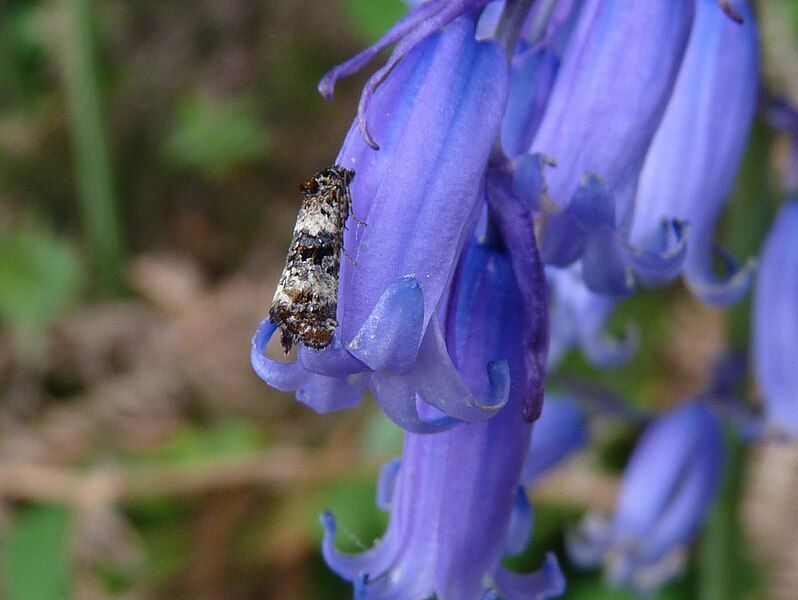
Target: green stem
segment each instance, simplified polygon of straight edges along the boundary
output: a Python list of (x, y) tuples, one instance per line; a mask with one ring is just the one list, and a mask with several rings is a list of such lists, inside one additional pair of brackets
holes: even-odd
[(708, 520), (704, 532), (699, 557), (699, 597), (703, 600), (732, 600), (742, 595), (740, 576), (746, 571), (743, 546), (739, 524), (740, 499), (743, 483), (743, 447), (736, 433), (729, 429), (726, 438), (727, 465), (725, 479), (722, 491)]
[(74, 158), (74, 165), (83, 225), (90, 244), (94, 267), (104, 287), (112, 291), (120, 290), (123, 253), (123, 246), (106, 135), (103, 125), (101, 96), (95, 60), (94, 42), (91, 30), (91, 8), (89, 0), (63, 0), (62, 4), (65, 26), (60, 50), (71, 129)]

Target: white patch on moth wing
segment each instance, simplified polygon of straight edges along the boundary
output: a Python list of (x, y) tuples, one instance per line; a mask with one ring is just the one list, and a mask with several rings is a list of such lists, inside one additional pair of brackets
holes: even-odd
[(285, 289), (283, 285), (278, 285), (273, 298), (272, 303), (273, 306), (278, 304), (285, 305), (289, 305), (293, 304), (293, 300), (285, 293)]
[(297, 221), (295, 229), (295, 236), (298, 234), (305, 234), (311, 236), (317, 236), (321, 234), (329, 235), (334, 237), (342, 235), (343, 226), (335, 216), (331, 216), (325, 215), (319, 212), (305, 214), (300, 216)]
[(306, 279), (302, 282), (307, 285), (307, 289), (314, 295), (327, 301), (337, 299), (338, 279), (337, 275), (330, 275), (325, 269), (316, 267), (307, 270)]

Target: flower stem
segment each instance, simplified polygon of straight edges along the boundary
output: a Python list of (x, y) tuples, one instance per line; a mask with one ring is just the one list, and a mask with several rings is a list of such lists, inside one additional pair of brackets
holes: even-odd
[(102, 120), (102, 107), (91, 28), (92, 9), (89, 0), (64, 0), (62, 8), (65, 21), (60, 48), (66, 96), (69, 112), (78, 193), (83, 223), (91, 248), (94, 266), (103, 285), (107, 290), (116, 291), (120, 288), (123, 252), (121, 228), (119, 221), (107, 140)]
[(725, 481), (720, 495), (708, 519), (702, 539), (699, 560), (699, 597), (703, 600), (732, 600), (741, 596), (745, 582), (740, 575), (748, 572), (748, 565), (744, 565), (742, 536), (739, 526), (739, 513), (744, 471), (743, 466), (743, 447), (738, 435), (731, 428), (727, 428), (726, 443), (727, 463)]

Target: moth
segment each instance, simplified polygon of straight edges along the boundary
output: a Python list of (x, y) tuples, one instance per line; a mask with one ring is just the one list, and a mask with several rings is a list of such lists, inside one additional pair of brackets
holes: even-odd
[(338, 323), (336, 318), (340, 263), (346, 222), (353, 209), (349, 185), (356, 173), (336, 164), (319, 172), (299, 187), (303, 197), (283, 271), (277, 286), (269, 313), (270, 320), (281, 329), (281, 346), (286, 355), (297, 342), (319, 351), (330, 345)]

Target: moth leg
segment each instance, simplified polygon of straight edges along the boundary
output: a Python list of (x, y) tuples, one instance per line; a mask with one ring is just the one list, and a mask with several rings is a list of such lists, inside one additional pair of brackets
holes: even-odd
[(346, 258), (351, 262), (353, 266), (357, 266), (356, 262), (347, 251), (345, 247), (345, 246), (342, 245), (342, 251)]
[(359, 219), (354, 213), (350, 211), (350, 215), (357, 225), (363, 226), (367, 226), (366, 222)]

